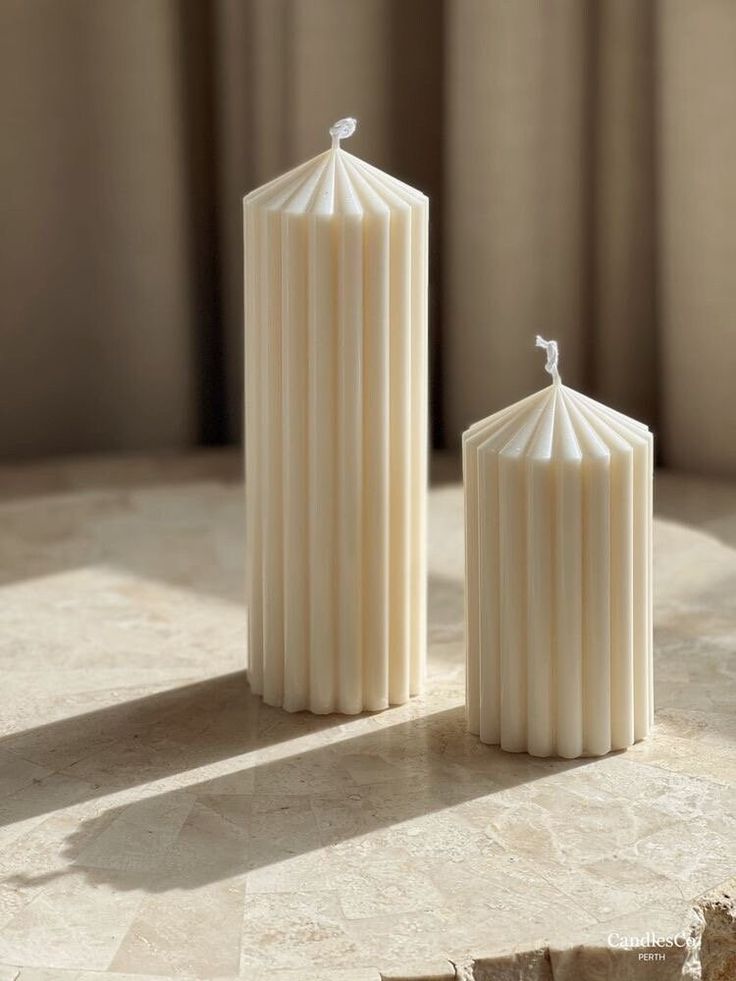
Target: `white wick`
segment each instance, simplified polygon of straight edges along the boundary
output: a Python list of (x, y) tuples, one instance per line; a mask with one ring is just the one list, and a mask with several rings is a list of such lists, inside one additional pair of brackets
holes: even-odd
[(339, 149), (341, 139), (346, 139), (354, 134), (357, 124), (357, 120), (352, 117), (346, 117), (335, 122), (329, 129), (329, 133), (332, 138), (332, 149)]
[(557, 342), (553, 340), (548, 341), (538, 335), (536, 337), (536, 346), (546, 350), (547, 359), (545, 369), (552, 377), (554, 383), (560, 383), (560, 378), (558, 370), (558, 361), (559, 355)]

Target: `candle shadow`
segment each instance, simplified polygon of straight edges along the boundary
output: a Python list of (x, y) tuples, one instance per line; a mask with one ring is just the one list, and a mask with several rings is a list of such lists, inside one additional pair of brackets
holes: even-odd
[[(66, 875), (82, 875), (92, 883), (156, 893), (173, 889), (190, 889), (267, 867), (358, 837), (373, 836), (374, 848), (412, 843), (409, 822), (542, 777), (591, 763), (587, 761), (540, 760), (486, 746), (465, 731), (464, 710), (460, 703), (423, 715), (418, 701), (376, 715), (316, 717), (307, 713), (290, 714), (264, 705), (246, 690), (242, 675), (235, 674), (55, 723), (1, 740), (0, 749), (62, 764), (59, 769), (6, 799), (0, 809), (0, 821), (5, 825), (74, 806), (81, 820), (63, 842), (61, 867), (9, 875), (4, 881), (13, 887), (34, 887)], [(458, 837), (483, 834), (469, 810), (466, 825), (456, 815), (450, 820)], [(116, 805), (79, 807), (102, 797), (118, 794), (124, 799)], [(164, 791), (151, 795), (150, 785), (161, 780)], [(141, 796), (131, 802), (129, 790), (141, 786)]]
[(28, 783), (7, 793), (0, 805), (0, 828), (38, 817), (68, 806), (91, 801), (115, 791), (127, 790), (234, 758), (345, 723), (347, 716), (317, 716), (306, 713), (290, 715), (266, 705), (249, 690), (245, 671), (238, 671), (141, 697), (0, 737), (0, 760), (18, 761), (22, 778), (24, 762)]

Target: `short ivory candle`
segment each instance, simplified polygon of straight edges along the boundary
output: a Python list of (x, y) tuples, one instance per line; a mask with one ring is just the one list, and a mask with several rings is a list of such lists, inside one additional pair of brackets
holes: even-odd
[(245, 251), (247, 544), (249, 627), (248, 677), (252, 688), (269, 704), (295, 711), (356, 713), (402, 703), (420, 690), (425, 662), (426, 602), (427, 322), (428, 201), (426, 196), (346, 152), (339, 143), (355, 131), (355, 119), (344, 119), (331, 127), (332, 148), (244, 198)]
[(653, 722), (651, 555), (653, 439), (647, 427), (564, 386), (559, 377), (557, 343), (537, 337), (537, 345), (545, 348), (552, 385), (472, 426), (463, 436), (466, 542), (467, 728), (484, 742), (536, 756), (596, 756), (627, 747), (646, 736)]

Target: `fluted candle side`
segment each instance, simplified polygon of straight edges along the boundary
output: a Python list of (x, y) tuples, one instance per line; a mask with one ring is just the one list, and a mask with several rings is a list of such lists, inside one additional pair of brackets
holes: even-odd
[(504, 749), (539, 756), (596, 756), (631, 745), (648, 734), (653, 716), (651, 587), (652, 435), (646, 427), (562, 385), (548, 346), (548, 369), (554, 380), (549, 387), (472, 426), (463, 436), (466, 550), (467, 726), (485, 742), (499, 744)]
[(342, 120), (331, 129), (332, 148), (244, 198), (246, 350), (246, 453), (249, 638), (248, 673), (251, 687), (269, 703), (294, 711), (357, 713), (403, 702), (421, 689), (425, 657), (425, 566), (427, 434), (427, 268), (428, 202), (424, 195), (349, 154), (339, 144), (354, 128), (354, 120)]

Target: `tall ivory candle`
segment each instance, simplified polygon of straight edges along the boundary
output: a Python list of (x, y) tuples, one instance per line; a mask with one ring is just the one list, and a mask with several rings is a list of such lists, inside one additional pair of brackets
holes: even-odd
[(564, 386), (558, 372), (557, 342), (537, 338), (537, 345), (545, 348), (552, 385), (472, 426), (463, 436), (466, 539), (467, 728), (484, 742), (536, 756), (595, 756), (626, 747), (646, 736), (653, 722), (651, 553), (653, 439), (647, 427)]
[(344, 151), (339, 142), (353, 133), (356, 121), (345, 118), (331, 127), (332, 148), (244, 198), (246, 363), (246, 451), (249, 638), (248, 673), (251, 686), (267, 703), (295, 711), (356, 713), (402, 703), (420, 690), (425, 658), (425, 542), (427, 416), (427, 277), (428, 201), (424, 195)]

